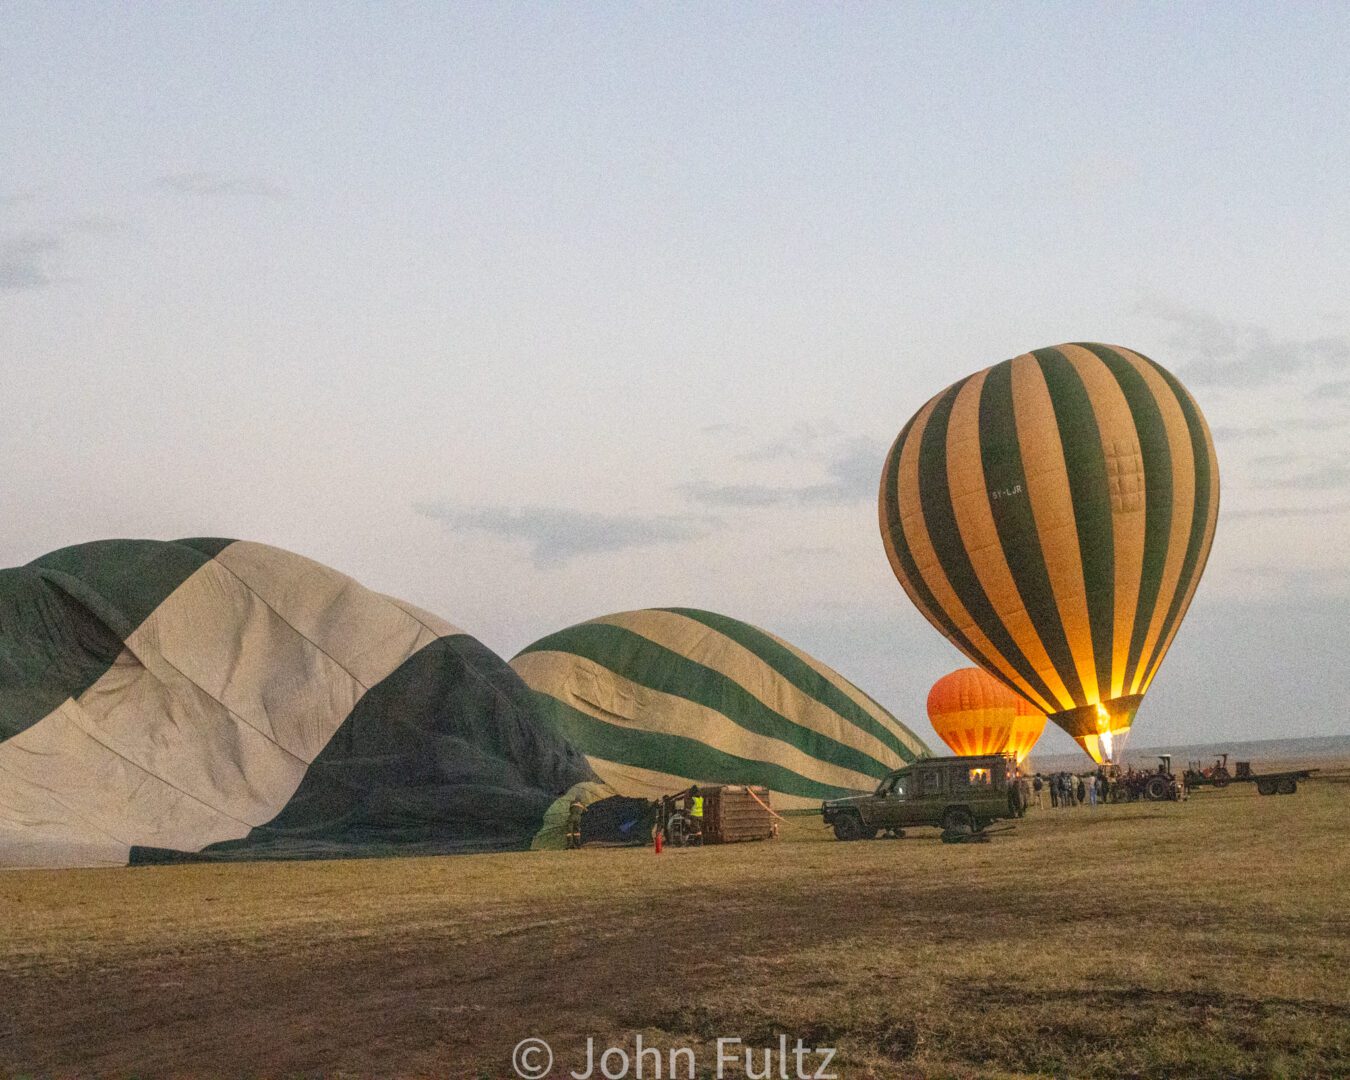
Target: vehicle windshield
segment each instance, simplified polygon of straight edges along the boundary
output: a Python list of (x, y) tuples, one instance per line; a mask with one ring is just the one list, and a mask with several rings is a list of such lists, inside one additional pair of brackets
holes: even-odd
[(898, 797), (904, 797), (906, 788), (907, 774), (899, 773), (884, 779), (875, 793), (879, 796), (894, 795)]

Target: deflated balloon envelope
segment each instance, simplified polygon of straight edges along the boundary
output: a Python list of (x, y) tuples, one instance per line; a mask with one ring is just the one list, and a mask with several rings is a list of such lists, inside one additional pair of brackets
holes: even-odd
[(412, 605), (378, 594), (318, 563), (266, 545), (221, 539), (176, 541), (106, 540), (59, 550), (22, 567), (0, 571), (0, 866), (110, 865), (191, 858), (294, 858), (521, 848), (534, 844), (550, 811), (572, 786), (595, 779), (581, 756), (539, 720), (532, 695), (503, 661), (470, 636)]
[(601, 779), (620, 795), (654, 797), (679, 790), (692, 783), (765, 785), (772, 791), (776, 807), (818, 808), (821, 800), (875, 788), (878, 778), (928, 752), (923, 743), (891, 714), (834, 670), (763, 630), (724, 615), (685, 607), (615, 613), (564, 629), (531, 644), (510, 663), (538, 696), (544, 713), (568, 742), (583, 752)]
[(1176, 378), (1152, 360), (1122, 347), (1083, 343), (1036, 350), (969, 375), (933, 398), (905, 425), (887, 457), (879, 498), (881, 532), (895, 574), (921, 613), (961, 651), (1060, 725), (1097, 761), (1118, 760), (1136, 714), (1190, 603), (1212, 546), (1219, 505), (1219, 473), (1209, 429), (1196, 403)]

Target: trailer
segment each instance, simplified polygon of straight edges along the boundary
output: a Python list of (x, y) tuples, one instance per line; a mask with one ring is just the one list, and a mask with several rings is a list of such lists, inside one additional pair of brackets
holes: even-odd
[[(665, 842), (676, 848), (691, 845), (732, 843), (776, 838), (778, 814), (772, 809), (770, 792), (766, 787), (749, 785), (700, 785), (662, 798), (657, 813), (657, 827), (662, 831)], [(704, 811), (701, 818), (695, 818), (692, 813), (694, 798), (702, 798)]]
[(1236, 761), (1232, 773), (1228, 767), (1228, 753), (1222, 753), (1211, 766), (1204, 767), (1200, 761), (1190, 761), (1184, 776), (1186, 787), (1191, 789), (1207, 786), (1222, 789), (1233, 783), (1254, 783), (1259, 795), (1291, 795), (1296, 793), (1299, 780), (1308, 780), (1318, 769), (1301, 769), (1257, 774), (1252, 770), (1250, 761)]

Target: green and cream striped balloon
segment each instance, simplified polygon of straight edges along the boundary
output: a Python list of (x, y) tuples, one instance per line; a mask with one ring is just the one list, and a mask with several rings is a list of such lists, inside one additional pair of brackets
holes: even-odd
[(637, 610), (606, 616), (559, 631), (528, 646), (510, 664), (543, 701), (562, 737), (585, 754), (597, 775), (620, 795), (657, 796), (697, 783), (761, 784), (770, 788), (779, 807), (808, 807), (826, 798), (875, 787), (878, 778), (928, 752), (924, 744), (891, 714), (832, 669), (767, 632), (725, 616), (690, 608)]
[(1124, 348), (1085, 342), (1035, 350), (966, 377), (927, 402), (903, 429), (886, 459), (879, 499), (881, 530), (893, 570), (918, 610), (962, 652), (1049, 715), (1097, 760), (1118, 759), (1125, 736), (1192, 599), (1213, 542), (1219, 503), (1219, 474), (1210, 432), (1196, 402), (1175, 377), (1146, 357)]
[(199, 538), (176, 541), (106, 540), (60, 549), (21, 567), (0, 570), (0, 867), (119, 865), (190, 858), (295, 858), (529, 848), (568, 789), (594, 780), (581, 756), (539, 722), (534, 696), (498, 657), (470, 635), (413, 605), (373, 592), (331, 568), (271, 546), (228, 539)]

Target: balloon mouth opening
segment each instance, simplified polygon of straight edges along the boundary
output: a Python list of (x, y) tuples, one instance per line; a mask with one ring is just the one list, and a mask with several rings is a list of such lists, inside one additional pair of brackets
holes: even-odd
[(1130, 695), (1053, 714), (1050, 718), (1064, 729), (1097, 764), (1120, 764), (1133, 721), (1143, 695)]

